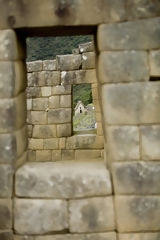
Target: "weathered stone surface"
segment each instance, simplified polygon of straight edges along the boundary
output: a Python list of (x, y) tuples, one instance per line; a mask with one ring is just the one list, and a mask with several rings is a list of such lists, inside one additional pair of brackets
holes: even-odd
[(79, 54), (79, 48), (75, 48), (73, 49), (72, 50), (72, 54)]
[(74, 160), (75, 158), (75, 151), (73, 150), (61, 150), (61, 156), (63, 161), (70, 160)]
[(43, 70), (46, 71), (56, 71), (57, 69), (57, 64), (56, 60), (43, 60)]
[(160, 160), (160, 126), (156, 126), (152, 125), (152, 126), (141, 127), (140, 129), (142, 142), (142, 158), (146, 160)]
[[(54, 235), (47, 235), (45, 236), (45, 240), (116, 240), (116, 233), (112, 232), (108, 232), (106, 233), (96, 233), (74, 234), (66, 234), (60, 235), (62, 234)], [(20, 236), (16, 235), (14, 239), (15, 240), (44, 240), (44, 236), (34, 236), (36, 237), (30, 236)], [(140, 239), (141, 240), (151, 240), (153, 239)], [(153, 240), (157, 240), (158, 239), (154, 239)], [(138, 239), (136, 239), (136, 240), (140, 240)], [(7, 240), (9, 239), (4, 239)]]
[(0, 165), (0, 197), (1, 197), (5, 198), (4, 197), (8, 198), (6, 197), (11, 197), (12, 193), (12, 180), (13, 182), (12, 175), (13, 173), (11, 165)]
[(48, 149), (52, 150), (53, 149), (58, 149), (59, 141), (59, 139), (57, 138), (52, 138), (48, 139), (44, 139), (44, 149)]
[(42, 87), (41, 90), (43, 98), (44, 97), (52, 96), (51, 95), (51, 87)]
[(76, 150), (75, 153), (75, 160), (81, 160), (92, 159), (92, 160), (94, 159), (101, 158), (101, 150)]
[[(12, 223), (12, 209), (11, 200), (9, 199), (0, 199), (0, 217), (1, 215), (0, 220), (0, 227), (1, 231), (3, 229), (11, 229)], [(1, 233), (0, 236), (1, 238)]]
[[(30, 199), (15, 199), (14, 204), (14, 215), (15, 213), (14, 227), (15, 231), (20, 234), (30, 234), (28, 235), (36, 234), (40, 234), (49, 233), (55, 231), (60, 231), (68, 228), (68, 221), (67, 202), (63, 200), (42, 200), (38, 199), (34, 200)], [(30, 219), (30, 221), (27, 220)]]
[[(36, 98), (32, 100), (33, 104), (33, 105), (32, 109), (35, 110), (39, 110), (37, 111), (42, 110), (46, 110), (48, 107), (48, 98)], [(27, 109), (29, 110), (28, 107)]]
[(100, 197), (98, 198), (94, 198), (75, 200), (71, 200), (69, 201), (70, 221), (70, 231), (73, 232), (100, 232), (114, 230), (115, 226), (114, 220), (114, 216), (113, 201), (112, 197)]
[(81, 64), (81, 57), (80, 53), (79, 55), (68, 54), (70, 55), (60, 55), (56, 56), (58, 70), (65, 71), (73, 70), (78, 69), (80, 68)]
[(37, 97), (37, 98), (42, 96), (41, 92), (41, 88), (39, 87), (27, 87), (26, 91), (27, 93), (27, 98)]
[(54, 87), (52, 87), (52, 95), (61, 95), (64, 94), (62, 95), (67, 94), (71, 94), (71, 85), (58, 85)]
[[(160, 19), (158, 16), (157, 18), (153, 18), (145, 20), (139, 20), (131, 22), (127, 22), (123, 23), (100, 25), (100, 26), (98, 30), (98, 44), (99, 50), (103, 51), (108, 50), (131, 50), (129, 49), (137, 50), (150, 49), (159, 48), (160, 44), (160, 28), (159, 30)], [(138, 38), (137, 36), (138, 33)]]
[(43, 86), (45, 85), (45, 81), (43, 71), (39, 71), (41, 72), (36, 72), (28, 73), (27, 76), (27, 81), (28, 79), (27, 83), (28, 87), (34, 87)]
[(0, 239), (3, 240), (13, 240), (13, 235), (12, 231), (6, 230), (2, 231), (0, 231)]
[(16, 169), (20, 167), (21, 166), (26, 163), (27, 160), (28, 162), (28, 158), (26, 157), (28, 157), (27, 152), (27, 150), (23, 152), (22, 155), (17, 158), (15, 162), (15, 167)]
[(149, 80), (149, 71), (148, 56), (147, 52), (141, 51), (125, 51), (121, 52), (103, 52), (100, 54), (99, 61), (99, 78), (101, 83), (131, 82), (140, 81), (145, 81)]
[(30, 139), (29, 140), (28, 149), (33, 150), (43, 149), (43, 139), (36, 139), (32, 138)]
[(157, 0), (153, 1), (147, 0), (138, 0), (136, 1), (128, 0), (127, 6), (127, 10), (128, 14), (127, 13), (128, 19), (131, 19), (146, 18), (160, 16), (160, 2)]
[(28, 161), (35, 162), (36, 160), (36, 151), (34, 150), (28, 150), (27, 153), (27, 157)]
[(115, 124), (133, 124), (146, 123), (150, 123), (154, 124), (155, 123), (160, 122), (160, 112), (158, 107), (160, 100), (160, 82), (155, 82), (145, 83), (143, 82), (141, 83), (117, 84), (103, 85), (102, 90), (102, 95), (104, 119), (106, 123)]
[(94, 46), (93, 42), (89, 42), (85, 43), (79, 44), (79, 49), (80, 53), (93, 52), (94, 50)]
[(71, 136), (72, 131), (71, 124), (71, 123), (67, 124), (63, 124), (57, 125), (57, 137), (66, 137)]
[(63, 109), (57, 109), (53, 110), (55, 109), (52, 110), (52, 109), (48, 111), (48, 122), (49, 124), (62, 123), (67, 123), (71, 122), (71, 108), (65, 108)]
[(117, 228), (119, 232), (126, 232), (151, 231), (159, 231), (160, 229), (160, 224), (159, 226), (160, 218), (160, 197), (158, 196), (117, 196), (115, 202), (115, 206), (117, 213), (116, 212), (117, 218)]
[(52, 155), (51, 150), (37, 150), (36, 153), (36, 161), (39, 162), (47, 162), (52, 160)]
[(113, 127), (107, 127), (106, 129), (107, 133), (107, 137), (108, 143), (107, 141), (108, 146), (109, 156), (112, 161), (127, 160), (135, 160), (140, 158), (139, 139), (139, 131), (138, 127), (130, 126), (115, 126)]
[(44, 77), (44, 80), (45, 86), (55, 86), (59, 84), (60, 84), (60, 71), (43, 71), (42, 73)]
[(25, 89), (26, 85), (27, 80), (26, 82), (24, 71), (25, 73), (25, 68), (23, 62), (19, 61), (14, 62), (8, 61), (1, 61), (0, 64), (0, 98), (8, 98), (12, 97), (16, 95), (21, 91)]
[[(0, 60), (6, 60), (4, 61), (13, 60), (17, 60), (22, 59), (23, 55), (21, 47), (17, 39), (16, 35), (14, 31), (10, 29), (6, 29), (8, 30), (1, 30), (0, 33)], [(0, 4), (2, 4), (1, 2)], [(2, 15), (1, 16), (2, 18)]]
[(155, 194), (160, 194), (160, 164), (158, 163), (138, 162), (125, 162), (121, 163), (113, 163), (112, 168), (113, 176), (114, 188), (116, 193), (119, 194), (133, 194), (135, 195), (146, 194), (150, 195)]
[(71, 104), (72, 98), (71, 100), (71, 95), (61, 95), (60, 98), (60, 107), (63, 108), (71, 108)]
[(51, 138), (56, 137), (56, 125), (34, 125), (33, 128), (33, 138)]
[(32, 110), (32, 98), (28, 98), (30, 99), (27, 99), (27, 110)]
[(43, 69), (42, 65), (42, 61), (40, 60), (36, 61), (30, 62), (26, 62), (27, 68), (27, 72), (33, 72), (42, 71)]
[(74, 198), (96, 196), (103, 196), (111, 194), (111, 184), (109, 174), (103, 163), (104, 162), (83, 162), (65, 161), (67, 162), (45, 163), (29, 163), (19, 168), (16, 174), (16, 196), (27, 197), (42, 197), (65, 198)]
[(28, 123), (32, 124), (47, 124), (47, 113), (43, 111), (31, 111), (31, 122)]
[(28, 125), (27, 127), (28, 133), (28, 137), (31, 138), (32, 136), (32, 132), (33, 128), (32, 125)]
[(149, 56), (150, 64), (150, 75), (153, 76), (160, 76), (160, 69), (159, 65), (160, 59), (160, 50), (154, 50), (156, 51), (151, 51)]
[(60, 97), (58, 96), (53, 96), (49, 97), (49, 108), (60, 108)]
[(16, 140), (16, 147), (17, 157), (18, 157), (23, 154), (23, 153), (26, 149), (28, 144), (27, 131), (27, 127), (25, 124), (23, 127), (15, 132)]
[(95, 69), (93, 70), (81, 70), (69, 71), (65, 72), (67, 71), (62, 71), (61, 74), (61, 78), (62, 84), (66, 85), (69, 84), (74, 84), (91, 83), (95, 83), (97, 82), (96, 73)]
[(54, 161), (60, 161), (61, 159), (61, 150), (53, 150), (52, 153), (52, 161), (56, 162)]
[(82, 56), (82, 69), (94, 69), (95, 67), (95, 62), (96, 58), (95, 60), (96, 57), (94, 52), (89, 52), (87, 53), (83, 53)]
[(119, 240), (132, 240), (130, 239), (137, 240), (158, 240), (160, 238), (160, 234), (159, 232), (157, 233), (152, 233), (146, 232), (148, 233), (128, 233), (128, 234), (126, 233), (122, 234), (124, 233), (117, 235), (119, 236)]
[(66, 138), (64, 137), (62, 138), (60, 138), (59, 141), (59, 149), (65, 149), (66, 145)]
[(17, 156), (16, 147), (16, 138), (14, 134), (0, 134), (0, 152), (1, 154), (0, 159), (0, 163), (13, 163)]

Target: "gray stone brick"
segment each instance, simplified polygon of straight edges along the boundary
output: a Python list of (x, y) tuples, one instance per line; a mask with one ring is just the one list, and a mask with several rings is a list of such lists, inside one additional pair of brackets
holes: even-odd
[(71, 55), (60, 55), (56, 56), (58, 70), (65, 71), (73, 70), (78, 69), (80, 68), (81, 64), (81, 57), (80, 53), (79, 55), (69, 54)]
[(31, 109), (36, 110), (46, 110), (48, 107), (48, 98), (36, 98), (32, 100), (33, 104), (33, 108)]
[(28, 87), (34, 87), (43, 86), (45, 85), (45, 81), (43, 72), (41, 71), (39, 72), (35, 72), (29, 73), (27, 74), (27, 78), (28, 82), (26, 83), (28, 83)]
[(57, 69), (57, 64), (56, 60), (43, 60), (43, 70), (46, 71), (56, 71)]
[(56, 125), (34, 125), (33, 128), (33, 138), (52, 138), (56, 137)]
[(0, 193), (0, 197), (11, 197), (12, 193), (12, 181), (13, 181), (12, 177), (13, 173), (11, 165), (0, 165), (0, 189), (1, 189)]
[(58, 85), (54, 87), (52, 87), (52, 95), (62, 95), (66, 94), (68, 94), (66, 95), (71, 94), (71, 85)]
[[(0, 230), (2, 230), (11, 229), (12, 225), (12, 204), (10, 199), (0, 199), (0, 217), (1, 215), (0, 220)], [(0, 237), (3, 236), (3, 234), (2, 236), (0, 231)]]
[(156, 77), (160, 76), (160, 69), (159, 65), (160, 59), (160, 50), (153, 50), (155, 51), (151, 51), (149, 56), (150, 64), (150, 72), (151, 70), (150, 75), (153, 76), (158, 76)]
[(14, 162), (17, 156), (16, 145), (16, 138), (14, 134), (0, 134), (0, 151), (1, 155), (0, 159), (0, 163), (9, 163), (9, 164)]
[(67, 124), (63, 124), (57, 125), (57, 137), (67, 137), (71, 136), (72, 131), (71, 124), (71, 123)]
[(83, 53), (82, 56), (82, 69), (94, 69), (95, 67), (95, 62), (96, 58), (95, 60), (96, 57), (94, 52), (89, 52), (87, 53)]
[(42, 61), (40, 60), (36, 61), (29, 62), (25, 63), (27, 64), (27, 72), (33, 72), (42, 71), (43, 67), (42, 69)]
[(62, 109), (57, 109), (49, 110), (48, 113), (48, 123), (50, 124), (63, 123), (67, 123), (71, 122), (71, 108), (66, 108)]
[(44, 76), (44, 82), (45, 82), (44, 86), (56, 86), (60, 84), (60, 71), (43, 71), (42, 73)]
[(62, 71), (61, 74), (61, 78), (62, 84), (66, 85), (69, 84), (74, 84), (91, 83), (96, 83), (97, 81), (95, 68), (94, 70), (89, 69), (91, 70), (83, 70), (69, 71), (65, 72), (67, 71)]

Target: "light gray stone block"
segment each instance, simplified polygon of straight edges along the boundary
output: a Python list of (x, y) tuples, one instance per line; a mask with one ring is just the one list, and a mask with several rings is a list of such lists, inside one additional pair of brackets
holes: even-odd
[(77, 198), (81, 197), (102, 196), (110, 195), (112, 191), (109, 173), (102, 162), (83, 162), (65, 161), (67, 162), (45, 163), (29, 163), (19, 168), (16, 174), (16, 195), (22, 197), (31, 197), (60, 198)]
[(83, 43), (79, 45), (79, 49), (80, 53), (91, 52), (95, 51), (94, 50), (94, 46), (93, 42), (86, 42), (88, 43)]
[[(61, 200), (49, 200), (35, 199), (37, 200), (29, 199), (15, 199), (14, 202), (14, 214), (15, 218), (14, 223), (14, 228), (17, 233), (22, 234), (30, 235), (39, 234), (44, 234), (56, 231), (60, 231), (64, 230), (68, 228), (68, 218), (67, 205), (67, 201)], [(27, 220), (30, 219), (29, 221)]]
[(89, 52), (87, 53), (83, 53), (82, 56), (82, 69), (94, 69), (95, 67), (95, 63), (96, 57), (94, 52)]
[(95, 69), (85, 70), (67, 71), (62, 71), (61, 74), (61, 79), (62, 83), (64, 86), (70, 84), (75, 84), (92, 83), (97, 83), (96, 73)]
[(52, 95), (63, 95), (68, 94), (66, 95), (71, 94), (71, 85), (58, 85), (53, 87), (52, 88)]
[(5, 198), (10, 197), (12, 196), (13, 178), (13, 171), (11, 165), (4, 164), (6, 165), (1, 164), (0, 167), (0, 197), (4, 198), (5, 196)]
[(28, 82), (27, 80), (28, 87), (34, 87), (43, 86), (45, 85), (45, 81), (43, 72), (41, 71), (39, 72), (32, 72), (27, 74), (27, 78)]
[[(12, 225), (12, 203), (11, 199), (0, 199), (0, 230), (2, 230), (11, 229)], [(1, 238), (1, 233), (0, 236)]]
[(46, 71), (56, 71), (57, 69), (57, 64), (56, 60), (43, 60), (43, 70)]
[(36, 61), (29, 62), (25, 63), (27, 64), (27, 72), (33, 72), (42, 71), (43, 67), (42, 66), (42, 61), (40, 60)]
[(39, 87), (28, 87), (26, 88), (27, 98), (38, 98), (42, 96), (41, 92), (41, 88)]
[(44, 86), (55, 86), (60, 84), (60, 71), (43, 71), (42, 73), (44, 77)]
[(80, 53), (79, 55), (69, 54), (71, 55), (60, 55), (56, 56), (57, 64), (57, 66), (58, 70), (65, 71), (73, 70), (78, 69), (80, 68), (81, 64), (81, 57)]
[(72, 132), (72, 130), (71, 123), (67, 124), (63, 124), (57, 125), (57, 137), (70, 137)]
[(158, 76), (156, 77), (160, 76), (160, 65), (159, 67), (160, 59), (160, 50), (153, 50), (155, 51), (150, 51), (149, 57), (150, 63), (150, 75), (153, 76)]
[[(39, 110), (37, 111), (42, 110), (46, 110), (48, 107), (48, 98), (34, 98), (32, 101), (32, 105), (33, 105), (32, 109), (35, 110)], [(28, 107), (27, 109), (29, 110)]]
[(56, 135), (57, 130), (56, 129), (56, 125), (34, 125), (33, 128), (33, 138), (52, 138), (56, 137), (57, 133)]
[(114, 230), (115, 226), (114, 220), (114, 216), (113, 201), (112, 197), (97, 197), (99, 198), (94, 198), (75, 200), (70, 200), (69, 202), (70, 220), (70, 231), (75, 233), (78, 232), (101, 232)]
[(65, 123), (70, 123), (71, 121), (71, 117), (72, 109), (70, 108), (66, 108), (62, 109), (52, 109), (54, 110), (50, 109), (48, 112), (48, 123), (50, 124), (54, 124), (58, 123), (56, 124)]

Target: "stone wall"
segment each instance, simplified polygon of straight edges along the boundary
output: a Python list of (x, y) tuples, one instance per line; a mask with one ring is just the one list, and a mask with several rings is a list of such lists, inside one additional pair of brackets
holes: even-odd
[[(29, 142), (28, 161), (36, 161), (41, 162), (65, 160), (97, 159), (103, 158), (103, 153), (104, 145), (99, 102), (98, 93), (98, 85), (95, 67), (95, 56), (93, 43), (92, 42), (79, 45), (79, 48), (73, 50), (73, 54), (56, 56), (56, 60), (35, 61), (27, 63), (28, 78), (27, 97), (27, 118)], [(72, 135), (72, 114), (73, 110), (72, 103), (72, 84), (82, 84), (86, 83), (90, 83), (92, 89), (93, 103), (95, 107), (95, 113), (97, 124), (97, 135), (92, 134), (88, 135)]]
[[(158, 240), (160, 236), (160, 189), (159, 185), (160, 159), (160, 114), (159, 110), (160, 96), (159, 66), (160, 46), (160, 1), (105, 0), (51, 0), (5, 1), (0, 0), (0, 70), (1, 75), (0, 94), (0, 147), (1, 151), (0, 166), (0, 239), (7, 240), (39, 240), (92, 239), (107, 240)], [(17, 171), (15, 165), (25, 162), (27, 137), (25, 123), (26, 116), (25, 111), (25, 97), (24, 92), (26, 84), (26, 74), (24, 64), (25, 48), (23, 44), (23, 37), (28, 36), (66, 34), (94, 33), (96, 37), (98, 83), (100, 87), (99, 99), (102, 109), (102, 122), (104, 131), (105, 147), (105, 158), (110, 171), (105, 168), (102, 162), (81, 162), (77, 161), (67, 162), (43, 163), (35, 162), (24, 164)]]

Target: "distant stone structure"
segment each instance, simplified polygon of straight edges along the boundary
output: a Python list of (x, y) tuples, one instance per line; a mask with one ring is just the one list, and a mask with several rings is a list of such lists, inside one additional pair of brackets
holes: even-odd
[(80, 113), (85, 114), (86, 110), (86, 109), (82, 101), (78, 101), (76, 106), (74, 110), (75, 112), (75, 116), (78, 114), (82, 114)]
[[(160, 240), (160, 113), (159, 109), (160, 97), (160, 1), (134, 0), (23, 0), (7, 1), (1, 0), (0, 5), (0, 171), (0, 240), (7, 240), (107, 240)], [(73, 56), (57, 57), (58, 67), (54, 71), (54, 63), (45, 65), (46, 61), (28, 65), (29, 76), (28, 105), (30, 109), (28, 114), (29, 134), (29, 146), (26, 119), (26, 93), (27, 77), (25, 63), (26, 50), (25, 39), (30, 36), (68, 35), (94, 34), (96, 41), (96, 69), (89, 70), (91, 61), (84, 61), (94, 55), (86, 46), (82, 46), (75, 55), (75, 62), (70, 63)], [(71, 83), (87, 82), (91, 82), (97, 105), (95, 105), (97, 122), (102, 122), (103, 133), (94, 137), (83, 137), (71, 136), (70, 127), (71, 108), (66, 100), (66, 95), (71, 95)], [(103, 137), (104, 135), (104, 161), (98, 159), (102, 151)], [(60, 161), (70, 159), (73, 153), (77, 161)], [(52, 158), (47, 159), (50, 153)]]

